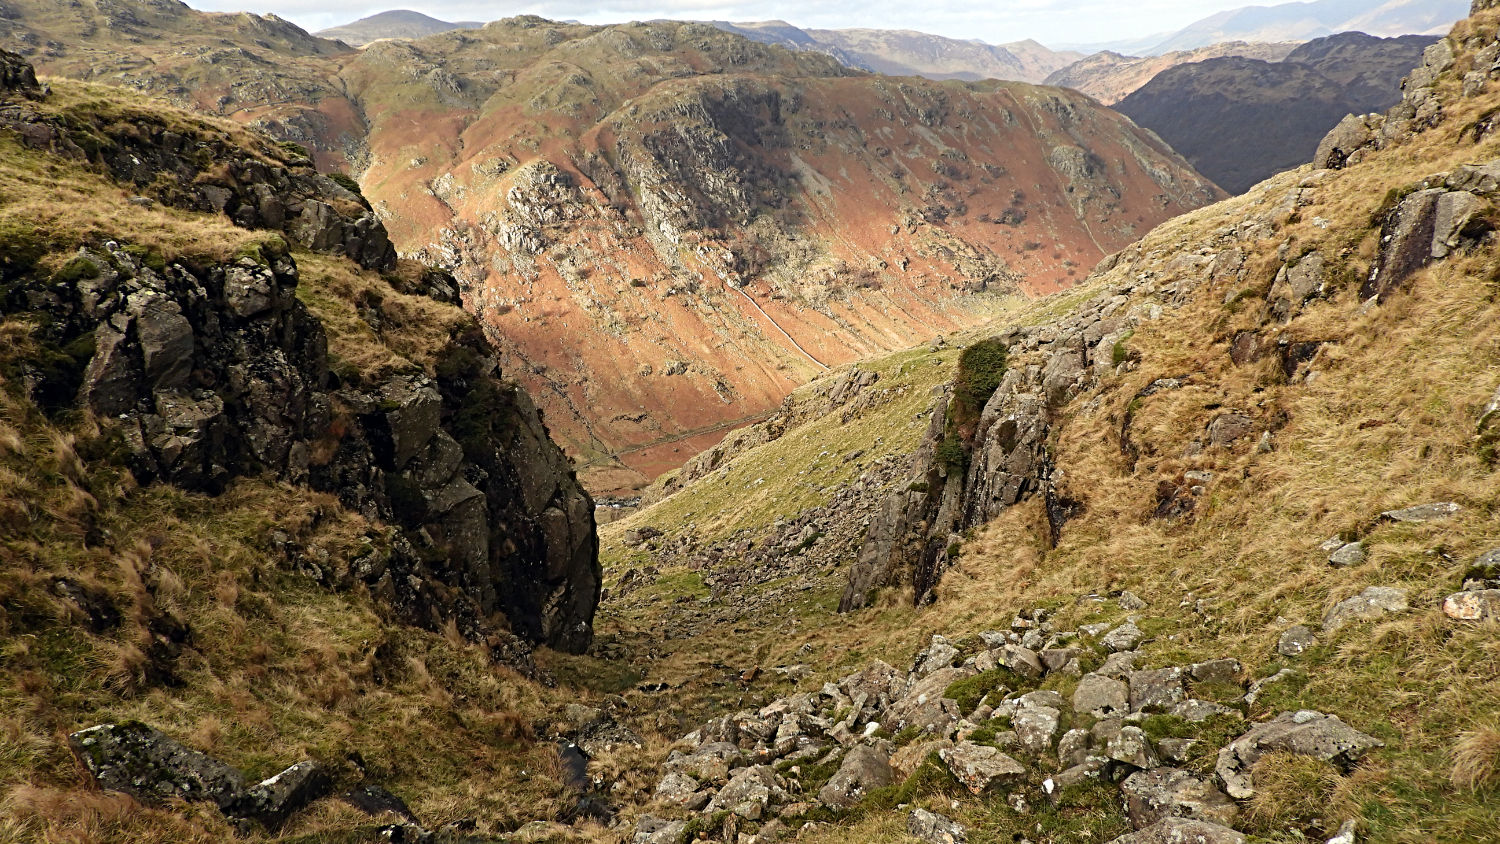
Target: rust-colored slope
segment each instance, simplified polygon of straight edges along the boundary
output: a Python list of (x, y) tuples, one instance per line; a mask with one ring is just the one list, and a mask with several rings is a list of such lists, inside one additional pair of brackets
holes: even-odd
[(826, 57), (764, 46), (701, 25), (662, 23), (587, 28), (520, 18), (404, 44), (376, 44), (343, 72), (370, 119), (369, 162), (361, 181), (402, 249), (452, 269), (465, 285), (466, 300), (508, 355), (503, 363), (539, 397), (555, 435), (589, 460), (762, 414), (817, 371), (973, 324), (994, 310), (999, 293), (1052, 293), (1163, 220), (1221, 195), (1158, 141), (1081, 95), (1018, 83), (959, 83), (882, 77), (849, 71)]

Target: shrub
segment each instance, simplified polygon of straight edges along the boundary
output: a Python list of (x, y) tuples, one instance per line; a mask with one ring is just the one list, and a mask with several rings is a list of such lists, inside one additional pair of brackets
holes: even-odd
[(976, 421), (987, 402), (998, 388), (1007, 368), (1008, 347), (996, 338), (980, 341), (964, 349), (959, 358), (955, 382), (954, 402), (958, 412), (954, 414), (961, 424), (971, 420)]
[(363, 196), (359, 183), (349, 175), (339, 172), (328, 173), (329, 178), (341, 187), (357, 196)]

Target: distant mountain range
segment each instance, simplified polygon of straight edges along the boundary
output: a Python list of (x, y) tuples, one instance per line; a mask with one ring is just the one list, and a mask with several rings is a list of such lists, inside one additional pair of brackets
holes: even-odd
[(1385, 111), (1401, 99), (1400, 80), (1421, 63), (1423, 50), (1438, 38), (1416, 35), (1386, 39), (1350, 32), (1306, 42), (1277, 63), (1232, 55), (1165, 69), (1112, 107), (1163, 138), (1201, 173), (1232, 193), (1240, 193), (1275, 174), (1310, 161), (1320, 140), (1346, 115)]
[(1116, 103), (1144, 85), (1161, 72), (1175, 66), (1231, 56), (1279, 62), (1299, 46), (1297, 42), (1252, 43), (1236, 41), (1217, 44), (1188, 51), (1176, 51), (1156, 56), (1135, 57), (1109, 51), (1096, 53), (1051, 74), (1044, 80), (1044, 84), (1070, 88), (1091, 95), (1108, 106)]
[(1175, 32), (1159, 33), (1142, 38), (1106, 43), (1057, 45), (1056, 49), (1076, 51), (1091, 54), (1106, 50), (1136, 56), (1151, 56), (1194, 49), (1229, 41), (1270, 42), (1311, 40), (1342, 32), (1357, 31), (1379, 37), (1391, 37), (1410, 34), (1442, 35), (1457, 21), (1468, 16), (1471, 0), (1314, 0), (1267, 6), (1248, 6), (1214, 14)]
[(348, 24), (323, 30), (316, 33), (319, 37), (342, 41), (352, 46), (363, 46), (383, 39), (415, 39), (457, 29), (474, 29), (483, 26), (483, 22), (446, 22), (411, 10), (393, 10), (375, 14)]

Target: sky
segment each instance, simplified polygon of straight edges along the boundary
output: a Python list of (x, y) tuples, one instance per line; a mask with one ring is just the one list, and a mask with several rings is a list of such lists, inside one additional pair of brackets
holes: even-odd
[[(930, 0), (916, 4), (907, 0), (864, 0), (827, 3), (786, 0), (561, 0), (478, 2), (471, 0), (322, 0), (186, 0), (191, 7), (206, 11), (245, 11), (276, 14), (312, 31), (343, 24), (377, 12), (405, 7), (447, 21), (487, 21), (523, 14), (595, 24), (662, 18), (677, 19), (748, 21), (780, 19), (805, 28), (852, 28), (911, 29), (950, 37), (1000, 43), (1032, 38), (1046, 45), (1119, 41), (1178, 29), (1214, 13), (1253, 4), (1255, 0), (969, 0)], [(1260, 0), (1263, 5), (1273, 5), (1279, 0)]]

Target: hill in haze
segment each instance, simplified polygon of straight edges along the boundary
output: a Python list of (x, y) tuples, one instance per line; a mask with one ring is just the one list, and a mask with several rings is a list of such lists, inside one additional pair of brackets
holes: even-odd
[(1311, 158), (1323, 136), (1348, 115), (1383, 111), (1401, 99), (1401, 79), (1421, 62), (1423, 50), (1435, 40), (1424, 35), (1382, 39), (1359, 33), (1344, 33), (1302, 44), (1277, 63), (1241, 57), (1220, 58), (1170, 67), (1118, 102), (1113, 107), (1158, 134), (1219, 185), (1236, 194), (1277, 172), (1293, 168)]
[(483, 23), (473, 22), (461, 22), (451, 23), (433, 18), (418, 12), (407, 10), (392, 10), (368, 16), (347, 24), (315, 32), (318, 37), (342, 41), (353, 46), (363, 46), (381, 39), (413, 39), (457, 29), (476, 29)]

